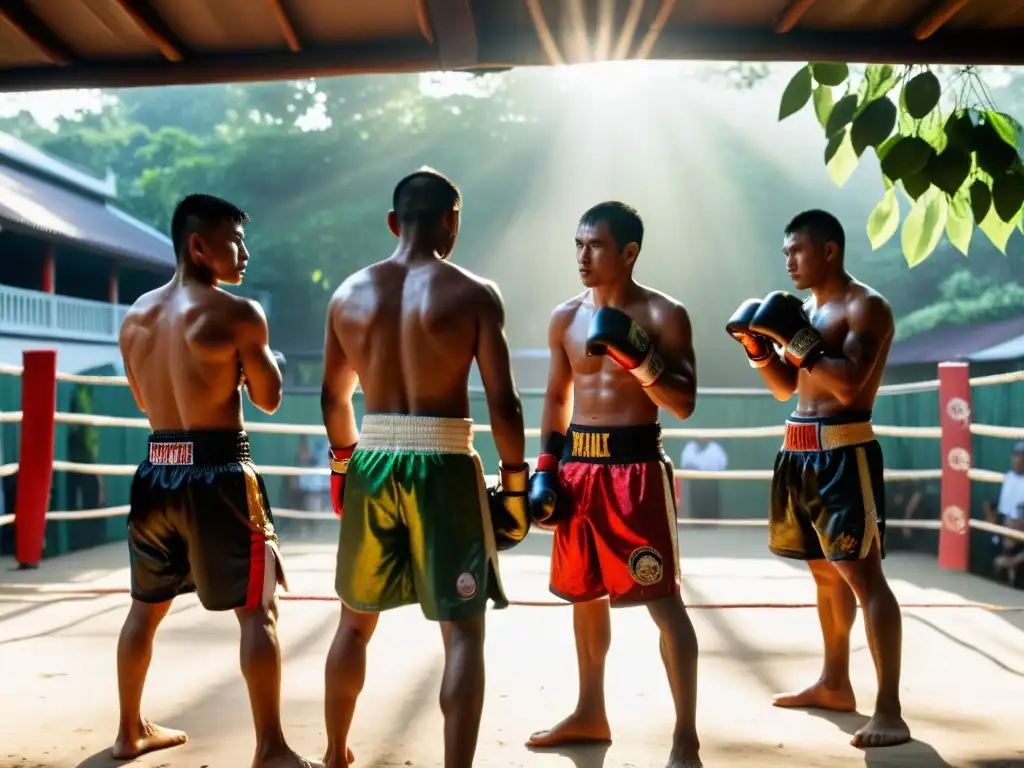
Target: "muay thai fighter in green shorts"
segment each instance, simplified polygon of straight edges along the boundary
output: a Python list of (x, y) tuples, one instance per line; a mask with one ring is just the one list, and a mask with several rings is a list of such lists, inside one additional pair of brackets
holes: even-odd
[[(341, 524), (335, 587), (343, 603), (339, 627), (327, 661), (326, 722), (328, 737), (327, 766), (341, 768), (351, 761), (347, 740), (356, 702), (365, 680), (366, 650), (381, 611), (418, 603), (427, 619), (441, 622), (446, 660), (441, 692), (446, 768), (471, 768), (475, 751), (484, 695), (484, 614), (489, 599), (499, 608), (508, 605), (501, 586), (496, 551), (519, 542), (528, 530), (522, 410), (511, 373), (502, 302), (496, 286), (448, 262), (458, 233), (460, 196), (453, 183), (434, 171), (419, 171), (397, 185), (387, 224), (400, 243), (392, 257), (354, 274), (339, 287), (328, 308), (322, 400), (325, 424), (331, 444), (332, 490)], [(478, 454), (473, 449), (467, 381), (475, 360), (486, 390), (493, 435), (501, 461), (501, 490), (487, 490)], [(362, 389), (366, 414), (357, 435), (352, 400), (357, 381)]]

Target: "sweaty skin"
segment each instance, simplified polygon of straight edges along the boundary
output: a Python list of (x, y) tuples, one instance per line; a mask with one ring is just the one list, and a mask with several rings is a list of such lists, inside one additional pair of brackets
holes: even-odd
[[(682, 420), (693, 412), (696, 389), (691, 323), (685, 309), (669, 297), (635, 283), (628, 272), (607, 279), (597, 277), (610, 262), (610, 237), (606, 222), (595, 228), (582, 226), (577, 234), (577, 255), (584, 283), (601, 279), (604, 285), (590, 289), (554, 309), (549, 326), (550, 367), (542, 418), (543, 440), (552, 432), (565, 433), (570, 424), (624, 426), (656, 422), (660, 406)], [(579, 696), (575, 711), (551, 728), (531, 734), (527, 747), (549, 747), (570, 744), (611, 742), (611, 733), (605, 706), (604, 687), (605, 660), (611, 643), (610, 604), (608, 598), (573, 604), (575, 638), (578, 658)], [(646, 604), (661, 634), (660, 649), (676, 708), (676, 724), (667, 768), (700, 768), (699, 743), (696, 728), (697, 639), (679, 594)], [(590, 320), (598, 306), (613, 306), (622, 310), (646, 330), (665, 362), (665, 371), (653, 386), (645, 390), (630, 373), (607, 356), (587, 356), (586, 342)]]
[[(523, 465), (525, 446), (521, 405), (512, 377), (510, 356), (504, 330), (504, 307), (496, 286), (442, 259), (429, 250), (403, 244), (393, 257), (354, 274), (340, 286), (329, 303), (326, 332), (323, 412), (331, 445), (345, 447), (358, 441), (352, 398), (357, 382), (362, 388), (366, 412), (464, 418), (470, 415), (468, 385), (472, 362), (476, 361), (486, 393), (494, 439), (502, 462), (509, 467)], [(484, 697), (484, 615), (466, 620), (440, 623), (446, 660), (440, 696), (444, 715), (445, 768), (470, 768), (475, 752)], [(327, 661), (326, 715), (328, 746), (325, 761), (330, 768), (343, 766), (350, 726), (366, 672), (366, 649), (378, 622), (379, 613), (360, 613), (342, 606), (340, 624)]]
[[(154, 430), (243, 429), (241, 390), (243, 385), (254, 405), (267, 412), (274, 412), (281, 402), (281, 375), (268, 344), (268, 327), (260, 305), (234, 296), (209, 283), (178, 274), (171, 283), (140, 297), (129, 310), (120, 331), (120, 346), (131, 391)], [(269, 607), (235, 611), (241, 628), (241, 665), (250, 696), (258, 738), (253, 768), (308, 768), (317, 764), (304, 760), (287, 746), (282, 731), (279, 708), (281, 661), (276, 629), (277, 609), (276, 600)], [(141, 698), (156, 629), (170, 607), (170, 601), (155, 605), (134, 600), (117, 648), (121, 722), (112, 752), (116, 759), (132, 759), (145, 753), (182, 744), (188, 739), (184, 733), (153, 724), (141, 717)], [(245, 266), (244, 257), (238, 265), (238, 281)]]
[[(813, 246), (805, 233), (796, 233), (787, 239), (785, 250), (797, 288), (811, 288), (814, 294), (803, 306), (813, 326), (823, 335), (825, 355), (811, 370), (799, 369), (775, 355), (770, 366), (759, 369), (774, 396), (783, 402), (798, 393), (797, 416), (827, 416), (849, 411), (870, 411), (878, 393), (895, 328), (891, 309), (882, 295), (843, 272), (834, 276), (807, 278), (820, 266), (814, 262)], [(865, 612), (865, 625), (879, 683), (875, 713), (869, 722), (856, 733), (850, 743), (861, 748), (897, 745), (910, 740), (910, 729), (902, 718), (899, 691), (902, 637), (899, 607), (884, 577), (877, 542), (864, 560), (830, 563), (824, 560), (808, 562), (817, 587), (818, 612), (824, 638), (825, 654), (822, 678), (803, 691), (776, 695), (772, 702), (779, 707), (811, 707), (846, 712), (855, 711), (856, 703), (849, 675), (850, 635), (859, 601)]]

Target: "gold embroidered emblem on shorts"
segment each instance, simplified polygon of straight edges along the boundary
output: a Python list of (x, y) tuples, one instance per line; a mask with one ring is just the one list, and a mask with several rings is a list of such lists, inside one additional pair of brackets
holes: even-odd
[(660, 554), (653, 548), (645, 546), (638, 548), (631, 553), (628, 562), (628, 566), (631, 576), (639, 585), (652, 585), (660, 582), (663, 576), (663, 560)]
[(610, 458), (609, 444), (610, 433), (586, 432), (572, 432), (572, 456), (580, 458)]
[(853, 552), (857, 547), (857, 543), (854, 538), (847, 534), (842, 534), (831, 542), (829, 549), (831, 554), (848, 554)]

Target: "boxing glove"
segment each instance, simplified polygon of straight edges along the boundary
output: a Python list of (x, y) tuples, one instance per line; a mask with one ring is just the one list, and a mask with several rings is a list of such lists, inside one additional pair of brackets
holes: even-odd
[(528, 500), (530, 515), (538, 524), (553, 525), (555, 521), (556, 505), (559, 493), (558, 467), (564, 447), (566, 438), (563, 434), (555, 432), (548, 436), (544, 452), (539, 455), (535, 472), (529, 482)]
[(786, 358), (795, 366), (809, 368), (820, 358), (822, 351), (822, 336), (811, 324), (803, 308), (803, 303), (800, 298), (782, 290), (767, 295), (749, 322), (749, 327), (752, 332), (767, 337), (783, 347)]
[(336, 515), (340, 520), (343, 511), (344, 489), (349, 463), (355, 449), (356, 443), (348, 447), (329, 450), (329, 460), (331, 471), (330, 491), (333, 508)]
[(279, 370), (283, 373), (287, 366), (287, 361), (285, 356), (281, 353), (277, 351), (272, 351), (272, 354), (278, 366)]
[(527, 485), (529, 474), (529, 465), (524, 463), (521, 467), (511, 469), (499, 464), (499, 485), (488, 489), (488, 498), (493, 530), (497, 549), (501, 551), (514, 547), (526, 537), (530, 527), (530, 518), (527, 501)]
[(771, 342), (766, 338), (750, 331), (750, 322), (760, 307), (762, 301), (755, 299), (749, 299), (740, 305), (726, 324), (726, 330), (731, 336), (742, 344), (746, 351), (751, 367), (760, 368), (767, 366), (771, 361), (773, 354)]
[(607, 355), (632, 374), (643, 387), (651, 387), (664, 371), (664, 364), (646, 332), (625, 313), (618, 309), (610, 307), (600, 307), (595, 312), (590, 322), (586, 345), (587, 354), (593, 356)]

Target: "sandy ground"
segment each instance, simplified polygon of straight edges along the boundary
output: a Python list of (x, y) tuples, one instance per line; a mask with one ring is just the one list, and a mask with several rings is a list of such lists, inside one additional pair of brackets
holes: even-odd
[[(864, 752), (848, 746), (849, 735), (867, 719), (861, 714), (839, 716), (771, 708), (770, 694), (815, 680), (820, 668), (820, 638), (815, 611), (809, 609), (722, 608), (692, 611), (701, 646), (699, 723), (705, 766), (781, 766), (1024, 766), (1024, 612), (991, 612), (973, 608), (906, 608), (904, 612), (904, 712), (918, 740), (900, 748)], [(126, 596), (83, 597), (58, 594), (60, 587), (121, 587), (127, 585), (126, 554), (118, 545), (47, 561), (39, 571), (15, 572), (10, 561), (0, 563), (0, 767), (118, 766), (108, 754), (116, 723), (114, 644), (129, 601)], [(489, 614), (487, 696), (476, 765), (498, 767), (661, 768), (668, 752), (673, 713), (653, 626), (643, 608), (615, 611), (607, 696), (615, 743), (608, 749), (531, 753), (521, 745), (530, 732), (557, 721), (574, 703), (576, 685), (570, 609), (514, 607)], [(141, 758), (135, 765), (165, 768), (246, 768), (253, 748), (249, 709), (237, 661), (237, 624), (231, 615), (205, 613), (192, 597), (179, 599), (161, 630), (145, 699), (148, 717), (190, 733), (187, 746)], [(437, 699), (443, 660), (439, 632), (413, 608), (385, 614), (371, 648), (367, 687), (357, 712), (352, 743), (360, 766), (441, 766), (441, 722)], [(803, 567), (768, 555), (763, 530), (687, 528), (681, 534), (683, 589), (689, 603), (812, 602), (813, 584)], [(283, 602), (280, 626), (285, 659), (284, 710), (286, 732), (295, 747), (311, 756), (321, 756), (325, 743), (322, 724), (323, 664), (337, 618), (337, 605), (329, 602)], [(939, 571), (931, 557), (895, 553), (886, 568), (900, 602), (967, 602), (1024, 606), (1024, 594), (968, 576)], [(513, 600), (545, 600), (550, 537), (539, 533), (503, 559), (503, 578)], [(293, 593), (329, 594), (333, 578), (333, 542), (284, 546)], [(854, 630), (852, 672), (862, 713), (869, 713), (876, 686), (861, 622)]]

